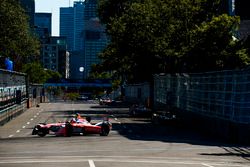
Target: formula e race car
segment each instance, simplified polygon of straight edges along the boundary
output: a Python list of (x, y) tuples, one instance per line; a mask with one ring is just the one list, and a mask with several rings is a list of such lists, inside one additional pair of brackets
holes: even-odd
[(73, 135), (77, 135), (96, 134), (100, 134), (100, 136), (108, 136), (109, 133), (112, 127), (112, 123), (107, 120), (104, 120), (100, 122), (94, 124), (90, 123), (89, 119), (82, 118), (77, 121), (72, 121), (74, 120), (64, 122), (52, 123), (47, 124), (45, 123), (40, 123), (38, 124), (33, 128), (32, 135), (37, 135), (41, 137), (43, 137), (47, 135), (48, 134), (53, 134), (57, 136), (62, 136), (69, 137)]

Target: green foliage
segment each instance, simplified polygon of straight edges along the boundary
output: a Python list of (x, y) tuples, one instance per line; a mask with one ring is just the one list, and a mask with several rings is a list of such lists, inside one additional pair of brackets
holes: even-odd
[(77, 98), (78, 96), (79, 98), (79, 94), (77, 93), (67, 93), (66, 95), (67, 99), (71, 100), (72, 101), (76, 100)]
[(165, 0), (161, 1), (157, 0), (133, 0), (135, 1), (123, 0), (115, 1), (101, 0), (98, 11), (102, 22), (107, 25), (107, 32), (111, 39), (110, 43), (100, 56), (103, 61), (97, 67), (96, 72), (112, 71), (112, 75), (116, 75), (118, 78), (125, 75), (127, 81), (135, 82), (138, 81), (147, 81), (151, 79), (152, 74), (162, 72), (172, 73), (179, 72), (195, 72), (227, 69), (242, 68), (249, 63), (249, 56), (240, 41), (233, 41), (232, 37), (235, 32), (240, 21), (238, 17), (229, 16), (220, 11), (221, 0)]
[(23, 71), (21, 72), (27, 73), (27, 74), (29, 78), (29, 82), (32, 83), (41, 84), (45, 83), (48, 79), (53, 78), (53, 79), (57, 79), (61, 78), (61, 75), (57, 72), (49, 70), (44, 69), (41, 65), (41, 64), (37, 62), (32, 62), (34, 63), (28, 63), (24, 65), (23, 65), (22, 69)]
[(0, 56), (6, 57), (10, 57), (10, 58), (14, 63), (14, 70), (19, 71), (21, 70), (21, 64), (26, 62), (27, 58), (33, 57), (31, 58), (36, 60), (35, 56), (39, 55), (40, 51), (40, 46), (39, 42), (31, 32), (29, 27), (28, 18), (23, 8), (19, 4), (16, 0), (0, 0), (0, 30), (1, 28), (0, 35)]
[(30, 63), (23, 65), (23, 71), (21, 72), (27, 73), (27, 74), (29, 78), (29, 82), (31, 83), (35, 83), (40, 84), (45, 83), (48, 78), (49, 78), (49, 74), (44, 70), (40, 63), (34, 62), (35, 63)]

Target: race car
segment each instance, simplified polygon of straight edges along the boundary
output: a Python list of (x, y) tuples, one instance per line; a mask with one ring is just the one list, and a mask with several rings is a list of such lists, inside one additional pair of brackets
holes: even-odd
[(100, 122), (94, 124), (90, 123), (90, 119), (84, 119), (82, 118), (77, 121), (70, 121), (54, 123), (48, 123), (50, 124), (42, 123), (37, 124), (33, 129), (32, 134), (33, 135), (39, 135), (37, 136), (43, 137), (47, 135), (48, 134), (53, 134), (57, 136), (62, 136), (69, 137), (73, 135), (77, 135), (96, 134), (100, 134), (100, 136), (108, 136), (109, 133), (112, 128), (112, 124), (108, 120), (104, 120)]
[(108, 97), (101, 97), (99, 100), (99, 104), (102, 105), (110, 105), (114, 103), (115, 101)]

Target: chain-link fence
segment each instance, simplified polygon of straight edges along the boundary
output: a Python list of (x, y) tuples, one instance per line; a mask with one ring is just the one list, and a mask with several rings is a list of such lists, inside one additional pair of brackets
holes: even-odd
[(214, 117), (231, 121), (238, 123), (245, 123), (250, 124), (250, 72), (249, 68), (244, 70), (226, 71), (210, 72), (204, 73), (182, 74), (168, 75), (170, 74), (162, 75), (154, 75), (154, 104), (157, 106), (162, 106), (170, 104), (185, 112), (191, 112), (205, 116)]

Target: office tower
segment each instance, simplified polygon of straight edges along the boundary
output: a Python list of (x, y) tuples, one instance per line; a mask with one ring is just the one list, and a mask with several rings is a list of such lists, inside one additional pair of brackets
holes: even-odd
[(98, 1), (96, 0), (85, 0), (84, 17), (84, 24), (85, 22), (84, 29), (84, 33), (85, 41), (84, 39), (85, 52), (84, 69), (85, 67), (84, 74), (84, 78), (88, 77), (91, 70), (91, 66), (100, 62), (100, 59), (98, 58), (98, 54), (101, 53), (106, 46), (108, 41), (107, 38), (105, 31), (105, 27), (101, 24), (97, 16), (97, 6)]
[(44, 68), (59, 72), (62, 76), (64, 78), (68, 78), (69, 69), (69, 54), (66, 49), (66, 39), (63, 37), (48, 37), (46, 42), (44, 43), (42, 43), (41, 54), (41, 62), (43, 62), (43, 66)]
[(78, 2), (74, 2), (74, 6), (72, 7), (66, 7), (60, 8), (60, 36), (66, 37), (67, 45), (68, 45), (68, 49), (70, 52), (73, 51), (83, 50), (84, 47), (83, 42), (84, 38), (83, 37), (83, 32), (84, 22), (83, 18), (84, 6), (84, 2), (80, 1), (76, 1)]
[(84, 34), (83, 36), (84, 21), (83, 16), (84, 18), (84, 2), (82, 1), (75, 1), (73, 7), (66, 7), (60, 8), (60, 36), (65, 37), (66, 37), (67, 45), (67, 49), (70, 53), (70, 66), (69, 77), (72, 79), (83, 79), (83, 74), (79, 69), (79, 68), (84, 66)]
[(35, 31), (37, 34), (39, 38), (43, 38), (51, 36), (51, 28), (52, 24), (51, 19), (52, 14), (50, 13), (35, 13)]

